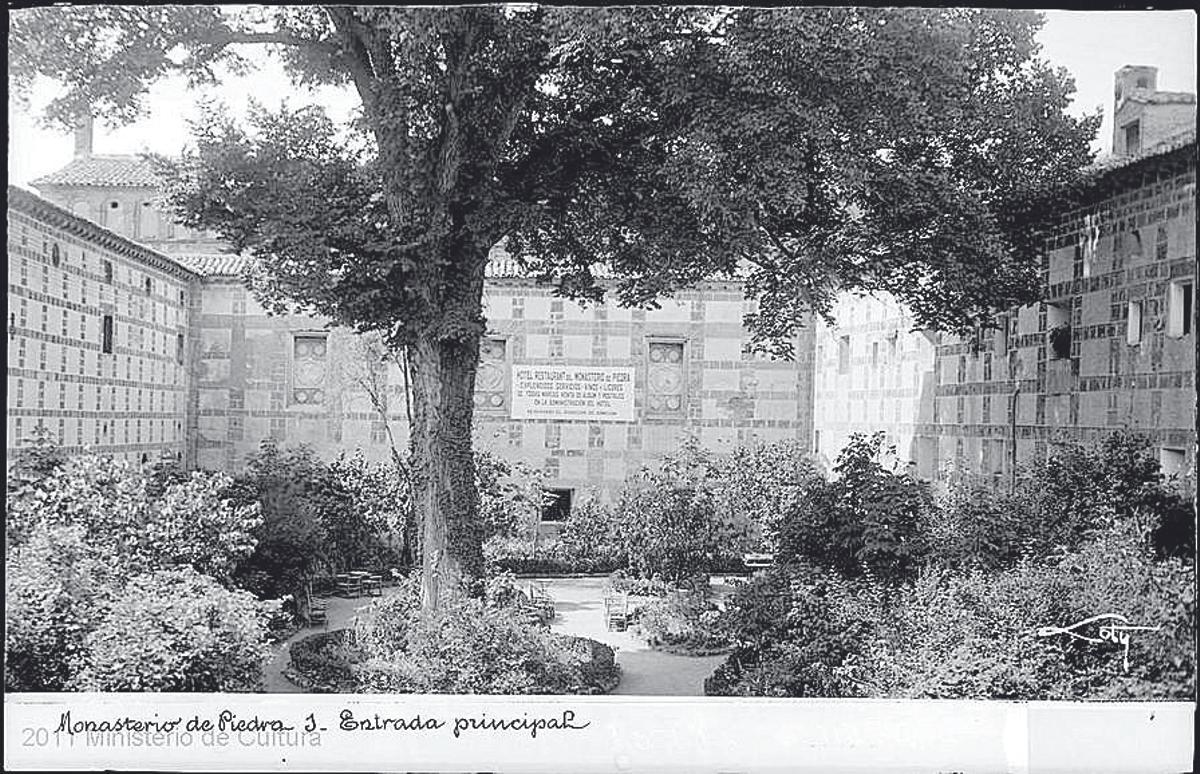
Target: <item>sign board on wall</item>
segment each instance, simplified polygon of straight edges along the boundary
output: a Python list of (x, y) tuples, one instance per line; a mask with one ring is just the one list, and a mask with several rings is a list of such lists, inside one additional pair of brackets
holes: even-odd
[(512, 419), (573, 419), (595, 421), (634, 422), (634, 369), (630, 367), (603, 367), (536, 365), (512, 365)]

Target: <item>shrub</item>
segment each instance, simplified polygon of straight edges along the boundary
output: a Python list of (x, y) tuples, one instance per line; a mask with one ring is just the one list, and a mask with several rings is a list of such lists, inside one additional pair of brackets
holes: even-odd
[(704, 594), (674, 592), (643, 607), (638, 615), (637, 626), (650, 645), (674, 652), (700, 655), (724, 650), (729, 644), (726, 634), (719, 625), (720, 611), (717, 605)]
[(234, 568), (254, 549), (253, 533), (261, 521), (256, 506), (236, 503), (230, 495), (231, 480), (222, 474), (194, 472), (181, 482), (167, 485), (156, 498), (149, 495), (150, 479), (125, 461), (93, 456), (72, 457), (37, 480), (18, 483), (9, 499), (10, 546), (17, 546), (39, 531), (54, 526), (80, 526), (83, 540), (113, 563), (133, 573), (185, 564), (224, 581), (229, 578)]
[(921, 565), (927, 552), (925, 522), (933, 501), (928, 485), (907, 474), (898, 474), (882, 465), (883, 434), (878, 433), (870, 437), (855, 434), (840, 454), (834, 468), (835, 480), (827, 482), (816, 481), (807, 490), (780, 526), (779, 559), (785, 562), (801, 560), (827, 566), (847, 576), (856, 576), (866, 572), (893, 581), (911, 577)]
[(719, 461), (718, 509), (729, 514), (733, 521), (750, 525), (749, 548), (774, 553), (778, 548), (778, 534), (782, 515), (793, 510), (808, 489), (823, 477), (809, 456), (804, 445), (798, 440), (790, 439), (772, 443), (757, 442), (749, 445), (740, 445), (726, 458)]
[(97, 626), (104, 613), (111, 569), (86, 542), (84, 527), (51, 525), (40, 529), (21, 545), (9, 546), (6, 574), (5, 688), (12, 691), (65, 691), (86, 652), (86, 634)]
[(627, 549), (631, 570), (644, 577), (659, 575), (668, 580), (681, 580), (744, 553), (752, 540), (753, 526), (742, 516), (718, 508), (719, 471), (715, 457), (700, 448), (694, 439), (688, 439), (678, 453), (666, 455), (657, 470), (644, 468), (627, 482), (618, 511), (622, 541)]
[(575, 505), (558, 538), (562, 553), (569, 563), (575, 566), (595, 568), (586, 571), (609, 571), (616, 568), (629, 566), (628, 549), (621, 539), (622, 531), (617, 514), (612, 507), (600, 501), (598, 495), (593, 492), (590, 497), (583, 498)]
[(364, 649), (364, 661), (355, 668), (360, 690), (365, 692), (414, 693), (558, 694), (583, 692), (583, 678), (568, 649), (548, 632), (521, 624), (505, 609), (490, 608), (478, 600), (462, 599), (431, 612), (418, 612), (408, 621), (407, 648), (383, 648), (360, 642)]
[(542, 537), (537, 540), (519, 537), (493, 537), (483, 544), (485, 560), (493, 573), (508, 572), (519, 575), (554, 575), (609, 572), (614, 568), (612, 562), (606, 558), (580, 555), (565, 547), (559, 539)]
[(320, 693), (339, 692), (353, 692), (357, 684), (353, 666), (362, 660), (362, 651), (353, 644), (354, 640), (350, 629), (339, 629), (310, 635), (290, 645), (290, 662), (292, 670), (300, 677), (307, 690)]
[(851, 615), (851, 607), (838, 604), (838, 597), (830, 594), (838, 588), (825, 581), (818, 575), (797, 566), (786, 568), (774, 568), (759, 574), (737, 589), (721, 617), (720, 626), (735, 647), (727, 659), (705, 682), (706, 695), (743, 696), (850, 697), (865, 695), (858, 660), (872, 627), (870, 623)]
[(266, 624), (271, 610), (245, 592), (229, 590), (191, 568), (158, 571), (132, 578), (115, 598), (98, 626), (87, 635), (81, 668), (69, 687), (86, 691), (253, 691), (260, 687), (262, 667), (271, 654), (266, 640)]
[(542, 473), (520, 462), (510, 463), (487, 451), (475, 451), (475, 479), (480, 498), (480, 517), (484, 527), (484, 540), (495, 537), (509, 538), (520, 537), (531, 537), (541, 517), (542, 501)]

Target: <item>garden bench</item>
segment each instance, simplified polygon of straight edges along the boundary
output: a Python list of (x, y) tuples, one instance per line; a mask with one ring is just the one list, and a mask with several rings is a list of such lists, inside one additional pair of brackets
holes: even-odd
[(361, 579), (361, 585), (363, 593), (370, 596), (382, 596), (382, 577), (378, 575), (369, 575)]
[(774, 554), (768, 553), (748, 553), (743, 555), (743, 563), (748, 570), (765, 569), (774, 566)]

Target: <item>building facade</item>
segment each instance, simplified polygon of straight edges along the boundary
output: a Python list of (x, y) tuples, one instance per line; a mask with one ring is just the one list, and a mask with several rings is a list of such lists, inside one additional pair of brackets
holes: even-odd
[[(20, 206), (40, 207), (84, 234), (100, 235), (131, 250), (128, 262), (117, 266), (117, 376), (129, 380), (130, 457), (155, 456), (138, 444), (165, 443), (189, 466), (234, 471), (269, 437), (284, 445), (307, 444), (325, 458), (359, 448), (368, 459), (384, 459), (408, 444), (408, 392), (402, 367), (378, 342), (305, 315), (268, 315), (241, 280), (247, 259), (226, 252), (215, 237), (172, 225), (159, 205), (153, 168), (138, 157), (92, 156), (84, 141), (74, 162), (35, 183), (55, 204), (10, 186), (10, 222), (21, 222)], [(568, 497), (592, 488), (607, 498), (617, 492), (626, 476), (693, 436), (717, 451), (755, 440), (795, 439), (807, 443), (812, 434), (811, 328), (799, 335), (794, 363), (750, 355), (742, 317), (752, 309), (739, 282), (710, 282), (676, 295), (654, 310), (625, 309), (612, 302), (582, 306), (520, 276), (515, 263), (498, 249), (489, 268), (484, 301), (489, 327), (481, 348), (475, 427), (477, 447), (543, 470), (547, 485)], [(163, 312), (148, 306), (142, 275), (153, 276), (155, 296), (169, 292), (176, 301), (170, 311), (172, 372), (148, 370), (131, 350), (144, 345), (161, 354), (167, 334), (155, 328)], [(29, 434), (30, 422), (56, 422), (57, 414), (24, 414), (43, 379), (30, 375), (19, 385), (20, 407), (10, 398), (9, 450)], [(99, 444), (89, 429), (77, 437), (71, 424), (64, 429), (69, 448), (114, 451), (113, 444)], [(172, 379), (169, 401), (137, 379)], [(167, 285), (164, 272), (138, 268), (143, 264), (175, 270), (176, 284)], [(10, 240), (10, 307), (16, 299), (11, 279), (16, 254)], [(12, 334), (23, 343), (40, 318)], [(113, 400), (125, 410), (124, 381)], [(116, 431), (123, 444), (126, 419), (120, 418)], [(108, 365), (95, 379), (114, 379)]]
[(832, 324), (819, 326), (816, 341), (814, 448), (831, 461), (853, 432), (886, 432), (901, 461), (913, 462), (919, 475), (936, 480), (952, 470), (1001, 481), (1021, 464), (1043, 458), (1055, 441), (1091, 442), (1122, 428), (1150, 437), (1168, 474), (1195, 468), (1196, 99), (1192, 94), (1157, 91), (1157, 68), (1130, 65), (1115, 73), (1113, 153), (1092, 166), (1085, 189), (1070, 209), (1055, 216), (1043, 246), (1043, 301), (998, 316), (994, 327), (966, 340), (916, 331), (904, 309), (888, 298), (843, 297), (834, 311)]
[(42, 428), (70, 452), (85, 449), (139, 461), (156, 460), (164, 455), (181, 458), (185, 448), (185, 410), (190, 383), (187, 359), (189, 312), (196, 290), (197, 275), (182, 264), (12, 185), (8, 190), (8, 307), (9, 311), (7, 445), (10, 450)]

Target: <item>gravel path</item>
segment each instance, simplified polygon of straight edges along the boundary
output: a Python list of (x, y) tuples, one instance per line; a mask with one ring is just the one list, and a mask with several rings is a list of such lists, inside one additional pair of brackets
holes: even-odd
[(630, 632), (609, 631), (605, 625), (603, 597), (608, 578), (556, 578), (543, 580), (550, 595), (554, 598), (557, 615), (551, 626), (554, 631), (587, 637), (604, 643), (614, 648), (616, 659), (622, 668), (622, 678), (613, 695), (674, 696), (704, 696), (703, 682), (725, 659), (725, 655), (694, 657), (676, 655), (654, 650), (642, 639)]
[[(605, 643), (614, 649), (616, 658), (622, 669), (621, 681), (612, 694), (617, 695), (668, 696), (704, 696), (703, 682), (724, 660), (725, 656), (681, 656), (654, 650), (631, 632), (609, 631), (605, 625), (603, 597), (608, 578), (551, 578), (542, 581), (555, 602), (556, 617), (551, 626), (553, 631), (587, 637)], [(264, 671), (264, 684), (266, 693), (298, 693), (302, 690), (282, 675), (290, 660), (290, 645), (304, 637), (323, 629), (320, 627), (305, 627), (275, 649), (275, 654)], [(350, 626), (359, 609), (370, 603), (370, 598), (346, 599), (332, 596), (328, 601), (329, 630)], [(385, 595), (395, 590), (384, 588)]]

